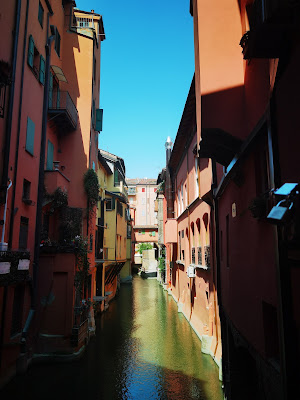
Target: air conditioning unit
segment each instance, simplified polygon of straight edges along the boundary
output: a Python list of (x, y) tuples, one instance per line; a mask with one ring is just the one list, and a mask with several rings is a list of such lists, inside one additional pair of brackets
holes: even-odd
[(196, 277), (195, 271), (195, 267), (190, 265), (189, 267), (188, 265), (187, 271), (187, 275), (189, 278), (193, 278)]

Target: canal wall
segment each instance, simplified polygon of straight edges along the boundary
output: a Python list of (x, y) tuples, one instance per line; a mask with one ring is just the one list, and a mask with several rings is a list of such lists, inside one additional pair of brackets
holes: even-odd
[(200, 340), (202, 344), (201, 349), (202, 353), (210, 355), (213, 359), (219, 369), (219, 378), (222, 382), (222, 368), (221, 347), (221, 340), (217, 345), (217, 341), (215, 336), (201, 335), (200, 331), (203, 330), (203, 324), (196, 315), (191, 315), (187, 311), (187, 307), (179, 300), (175, 296), (171, 289), (171, 288), (166, 289), (166, 285), (162, 285), (164, 290), (167, 291), (169, 296), (171, 296), (176, 303), (178, 308), (178, 312), (183, 314), (186, 319)]

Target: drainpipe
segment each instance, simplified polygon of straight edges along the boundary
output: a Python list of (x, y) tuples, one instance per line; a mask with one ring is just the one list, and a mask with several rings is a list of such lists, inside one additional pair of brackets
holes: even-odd
[(19, 106), (18, 119), (17, 134), (17, 138), (15, 154), (15, 158), (14, 171), (13, 182), (15, 182), (13, 188), (11, 204), (11, 208), (12, 212), (11, 213), (9, 233), (8, 247), (11, 248), (12, 246), (12, 241), (14, 221), (15, 213), (14, 214), (15, 204), (16, 184), (17, 180), (18, 162), (19, 161), (18, 157), (19, 151), (20, 131), (22, 112), (23, 90), (24, 79), (25, 59), (26, 52), (27, 36), (28, 17), (29, 5), (29, 0), (27, 0), (26, 9), (25, 25), (24, 32), (23, 50), (22, 63), (21, 80), (20, 95)]
[(12, 128), (13, 112), (14, 99), (15, 89), (16, 69), (18, 48), (18, 44), (20, 24), (21, 0), (18, 0), (16, 6), (15, 28), (15, 32), (12, 53), (12, 81), (10, 89), (10, 93), (8, 107), (6, 128), (4, 148), (3, 149), (3, 165), (2, 186), (6, 188), (7, 186), (8, 178), (9, 162), (10, 148)]
[[(224, 373), (223, 376), (224, 390), (226, 395), (230, 400), (230, 382), (227, 382), (228, 376), (227, 365), (229, 365), (228, 350), (228, 345), (227, 343), (228, 339), (226, 323), (226, 319), (223, 310), (222, 299), (221, 272), (220, 274), (221, 267), (220, 256), (219, 221), (219, 209), (218, 198), (213, 195), (213, 209), (215, 232), (214, 231), (215, 239), (215, 248), (216, 270), (217, 296), (219, 308), (219, 313), (221, 329), (222, 342), (222, 370), (225, 374), (225, 382), (224, 379)], [(216, 164), (215, 160), (212, 160), (212, 167), (213, 183), (215, 184), (217, 181), (217, 175)]]

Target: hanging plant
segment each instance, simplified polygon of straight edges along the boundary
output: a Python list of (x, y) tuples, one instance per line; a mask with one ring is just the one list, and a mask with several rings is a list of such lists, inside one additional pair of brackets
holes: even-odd
[(91, 212), (97, 204), (99, 197), (99, 186), (98, 177), (96, 173), (93, 169), (88, 169), (84, 175), (84, 188), (87, 195), (88, 201), (87, 211), (89, 216)]

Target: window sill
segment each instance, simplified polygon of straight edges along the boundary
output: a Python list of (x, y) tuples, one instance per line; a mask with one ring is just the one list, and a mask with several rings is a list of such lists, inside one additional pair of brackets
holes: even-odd
[(176, 263), (184, 266), (185, 265), (184, 261), (178, 260), (176, 260)]

